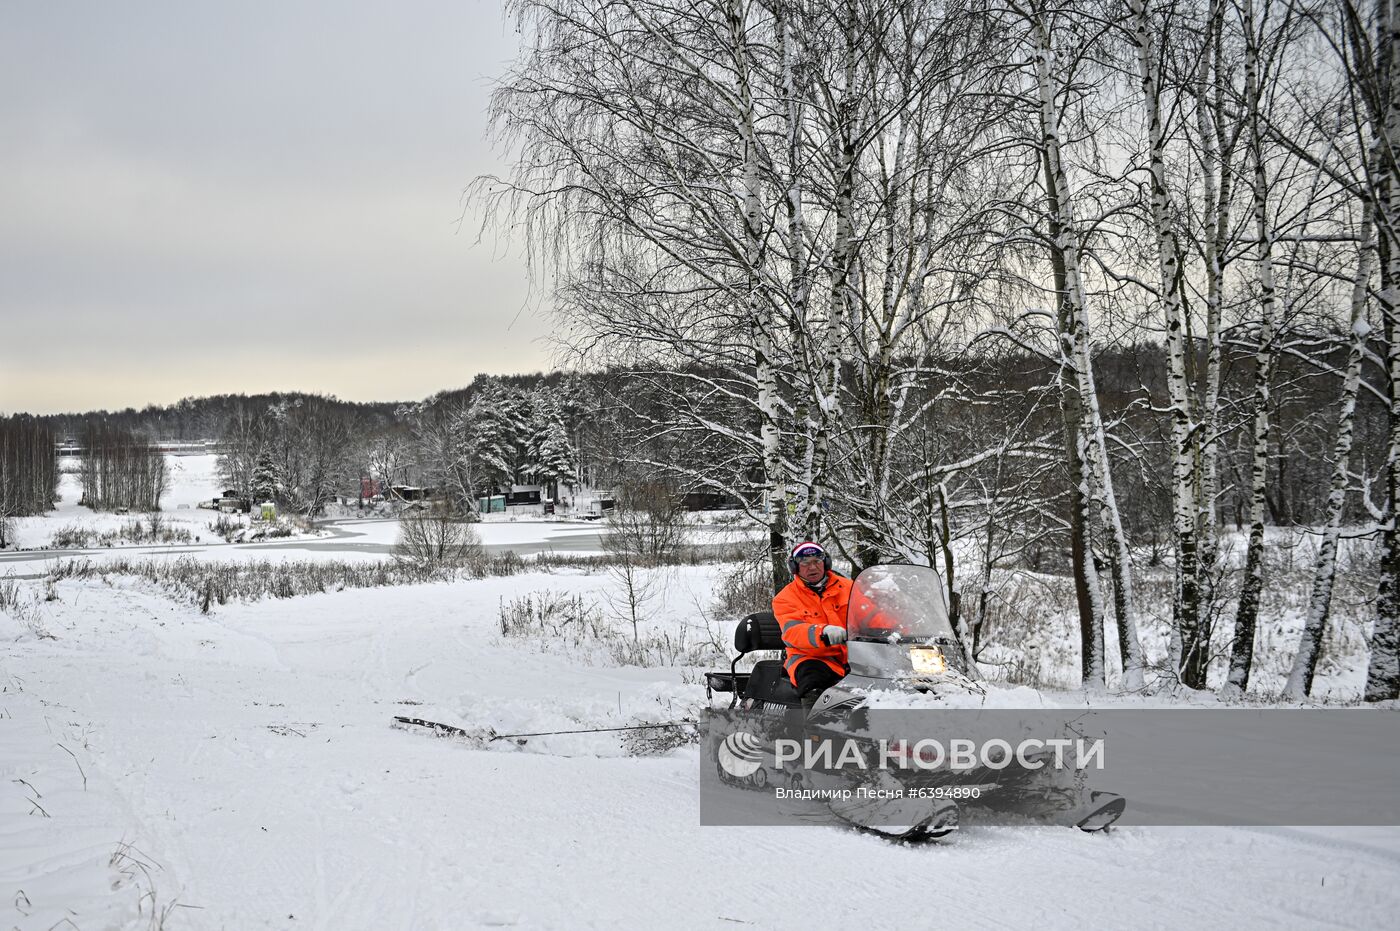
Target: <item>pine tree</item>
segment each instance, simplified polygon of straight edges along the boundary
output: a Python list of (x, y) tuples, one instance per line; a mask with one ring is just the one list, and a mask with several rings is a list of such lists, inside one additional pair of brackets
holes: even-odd
[(250, 491), (253, 502), (278, 501), (281, 490), (281, 480), (275, 458), (270, 450), (264, 449), (257, 457), (251, 478)]
[(575, 476), (577, 468), (577, 455), (562, 420), (557, 416), (551, 415), (541, 426), (532, 439), (533, 454), (530, 470), (541, 482), (549, 487), (549, 497), (558, 498), (558, 487), (561, 480), (567, 482)]

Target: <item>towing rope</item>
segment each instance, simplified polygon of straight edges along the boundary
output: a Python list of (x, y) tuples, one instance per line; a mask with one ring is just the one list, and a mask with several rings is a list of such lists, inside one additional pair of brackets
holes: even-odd
[(425, 727), (454, 735), (475, 739), (483, 739), (488, 742), (503, 739), (520, 739), (532, 737), (655, 729), (685, 727), (698, 727), (697, 722), (688, 721), (626, 726), (509, 734), (496, 734), (488, 728), (489, 735), (482, 733), (476, 733), (456, 726), (415, 718), (395, 716), (394, 720), (399, 723)]

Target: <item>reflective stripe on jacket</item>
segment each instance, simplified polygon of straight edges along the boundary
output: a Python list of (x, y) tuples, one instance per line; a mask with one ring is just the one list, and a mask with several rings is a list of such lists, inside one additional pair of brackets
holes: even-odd
[(845, 628), (848, 604), (852, 587), (851, 580), (829, 571), (826, 585), (820, 595), (796, 577), (773, 598), (772, 610), (779, 623), (787, 652), (784, 667), (795, 686), (794, 670), (798, 663), (810, 659), (820, 660), (838, 674), (844, 676), (847, 670), (847, 652), (844, 643), (828, 647), (821, 638), (823, 628), (829, 624)]

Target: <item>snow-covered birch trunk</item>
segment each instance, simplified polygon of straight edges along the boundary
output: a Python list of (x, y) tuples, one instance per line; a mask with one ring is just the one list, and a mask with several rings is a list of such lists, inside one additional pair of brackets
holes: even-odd
[[(845, 340), (859, 338), (860, 334), (853, 317), (854, 302), (852, 279), (856, 256), (855, 233), (856, 133), (856, 61), (854, 9), (848, 6), (840, 22), (842, 58), (841, 85), (838, 89), (830, 155), (835, 181), (833, 204), (834, 231), (830, 255), (830, 333), (821, 339), (817, 358), (824, 363), (824, 374), (817, 379), (818, 399), (828, 424), (840, 418), (841, 373), (843, 357), (848, 355)], [(855, 544), (855, 559), (862, 567), (877, 561), (868, 522), (860, 521)]]
[(1368, 702), (1400, 699), (1400, 515), (1400, 398), (1400, 163), (1400, 76), (1396, 76), (1396, 55), (1400, 48), (1400, 0), (1377, 0), (1377, 42), (1384, 111), (1381, 167), (1384, 195), (1378, 199), (1378, 223), (1385, 261), (1380, 305), (1387, 348), (1386, 362), (1389, 391), (1389, 430), (1387, 456), (1388, 520), (1384, 526), (1379, 585), (1364, 698)]
[[(1222, 365), (1221, 319), (1225, 255), (1231, 222), (1230, 212), (1233, 174), (1229, 169), (1223, 109), (1218, 98), (1224, 69), (1222, 33), (1223, 23), (1223, 0), (1210, 0), (1207, 13), (1207, 27), (1197, 68), (1195, 113), (1199, 138), (1202, 196), (1201, 222), (1205, 281), (1205, 374), (1193, 443), (1195, 457), (1193, 482), (1197, 548), (1197, 602), (1201, 612), (1212, 612), (1215, 595), (1215, 572), (1218, 550), (1218, 518), (1216, 506), (1219, 452), (1218, 420)], [(1168, 647), (1172, 669), (1181, 670), (1182, 634), (1180, 627), (1172, 624)]]
[(1180, 286), (1180, 265), (1175, 234), (1170, 213), (1165, 174), (1165, 142), (1158, 72), (1158, 56), (1148, 0), (1129, 0), (1143, 99), (1147, 117), (1150, 204), (1163, 310), (1165, 319), (1172, 462), (1171, 503), (1177, 561), (1175, 603), (1179, 633), (1171, 635), (1185, 644), (1183, 655), (1197, 657), (1198, 661), (1177, 668), (1184, 684), (1197, 689), (1205, 687), (1205, 650), (1192, 650), (1191, 645), (1209, 639), (1210, 631), (1202, 621), (1197, 560), (1197, 495), (1195, 441), (1197, 433), (1192, 422), (1187, 371), (1187, 324)]
[[(950, 612), (953, 608), (958, 591), (955, 581), (956, 562), (952, 546), (952, 535), (946, 482), (939, 481), (936, 487), (936, 496), (939, 507), (939, 528), (937, 534), (937, 547), (942, 556), (945, 590)], [(972, 633), (964, 612), (959, 603), (957, 614), (953, 619), (955, 630), (964, 654), (968, 659), (968, 676), (976, 680), (982, 678), (974, 658)], [(933, 562), (933, 547), (928, 554)], [(932, 481), (932, 477), (928, 476), (925, 481)]]
[[(783, 116), (787, 163), (784, 198), (787, 226), (786, 233), (789, 264), (789, 295), (794, 351), (802, 353), (803, 371), (809, 373), (823, 370), (822, 355), (825, 339), (807, 339), (811, 326), (817, 322), (824, 330), (824, 321), (809, 321), (811, 282), (801, 169), (803, 154), (802, 106), (796, 74), (798, 45), (788, 11), (782, 10), (777, 21), (782, 90), (784, 97)], [(805, 436), (799, 438), (802, 446), (801, 467), (800, 534), (805, 539), (819, 539), (825, 498), (826, 467), (829, 454), (829, 435), (819, 393), (814, 384), (797, 388), (800, 402), (796, 420), (808, 424)]]
[[(1035, 67), (1039, 99), (1043, 149), (1049, 177), (1057, 195), (1057, 234), (1054, 249), (1064, 257), (1063, 323), (1060, 335), (1064, 370), (1073, 373), (1078, 391), (1080, 412), (1079, 443), (1085, 466), (1086, 494), (1096, 505), (1099, 521), (1109, 538), (1109, 559), (1114, 582), (1118, 634), (1126, 689), (1140, 689), (1143, 685), (1143, 658), (1137, 635), (1131, 561), (1113, 487), (1102, 418), (1093, 371), (1089, 321), (1081, 265), (1081, 250), (1071, 195), (1062, 158), (1062, 139), (1056, 100), (1058, 88), (1056, 57), (1042, 16), (1035, 15), (1032, 22)], [(1085, 561), (1092, 561), (1090, 549), (1086, 546)]]
[[(908, 384), (896, 387), (894, 373), (896, 344), (900, 309), (896, 294), (896, 280), (901, 277), (896, 256), (902, 186), (909, 140), (909, 124), (902, 121), (891, 169), (882, 180), (884, 195), (882, 211), (884, 221), (883, 280), (879, 318), (876, 323), (874, 336), (876, 344), (871, 373), (871, 424), (879, 437), (873, 445), (871, 466), (875, 479), (875, 490), (873, 515), (883, 526), (890, 523), (886, 510), (894, 463), (891, 453), (900, 422), (899, 412), (908, 393)], [(905, 73), (906, 84), (912, 80), (912, 75)], [(951, 574), (946, 581), (951, 586)]]
[[(1105, 614), (1101, 586), (1093, 556), (1090, 532), (1093, 522), (1091, 489), (1094, 482), (1092, 469), (1082, 454), (1080, 432), (1083, 419), (1078, 381), (1068, 373), (1069, 360), (1061, 339), (1061, 401), (1070, 491), (1071, 566), (1079, 618), (1081, 654), (1081, 681), (1085, 690), (1092, 693), (1104, 692), (1106, 685), (1104, 626)], [(1050, 256), (1057, 301), (1057, 325), (1060, 333), (1067, 332), (1071, 326), (1065, 253), (1056, 247)], [(1061, 216), (1060, 197), (1048, 152), (1042, 151), (1051, 239), (1058, 245), (1061, 241)]]
[(1390, 413), (1387, 474), (1389, 510), (1383, 531), (1380, 576), (1366, 682), (1363, 695), (1366, 702), (1374, 702), (1400, 699), (1400, 527), (1397, 518), (1397, 505), (1400, 501), (1400, 310), (1396, 288), (1400, 277), (1399, 242), (1395, 235), (1395, 223), (1400, 220), (1400, 203), (1396, 203), (1394, 191), (1390, 203), (1392, 209), (1391, 226), (1385, 235), (1390, 236), (1387, 283), (1381, 303), (1385, 317)]
[[(1260, 293), (1260, 310), (1252, 402), (1253, 426), (1248, 540), (1243, 581), (1235, 618), (1234, 639), (1227, 681), (1220, 694), (1227, 699), (1237, 699), (1247, 690), (1253, 661), (1253, 649), (1260, 599), (1263, 588), (1263, 568), (1272, 373), (1277, 353), (1274, 340), (1277, 301), (1272, 252), (1274, 233), (1268, 217), (1268, 182), (1260, 121), (1259, 51), (1252, 0), (1245, 0), (1243, 13), (1246, 27), (1246, 99), (1250, 157), (1253, 164), (1252, 202), (1258, 251), (1256, 263)], [(1207, 650), (1209, 644), (1200, 644), (1198, 649)], [(1191, 662), (1191, 657), (1184, 656), (1183, 663)]]
[(1323, 635), (1330, 612), (1335, 578), (1336, 559), (1348, 485), (1354, 421), (1364, 355), (1370, 329), (1367, 308), (1372, 267), (1371, 263), (1374, 204), (1369, 200), (1363, 203), (1358, 261), (1351, 299), (1349, 352), (1341, 390), (1337, 432), (1334, 446), (1332, 475), (1322, 536), (1314, 569), (1312, 591), (1298, 649), (1284, 691), (1286, 699), (1297, 701), (1310, 694)]
[(763, 491), (774, 591), (786, 585), (789, 579), (787, 564), (788, 536), (788, 482), (781, 449), (780, 406), (777, 378), (776, 322), (762, 293), (762, 266), (764, 259), (763, 227), (765, 219), (761, 196), (762, 176), (755, 122), (754, 97), (748, 70), (746, 4), (743, 0), (731, 0), (726, 10), (732, 48), (736, 57), (739, 101), (738, 127), (743, 148), (741, 194), (744, 229), (744, 259), (747, 278), (745, 299), (747, 317), (753, 327), (755, 371), (763, 469)]
[(1052, 240), (1051, 261), (1057, 301), (1057, 325), (1059, 333), (1061, 395), (1070, 483), (1072, 560), (1080, 622), (1082, 684), (1087, 692), (1102, 692), (1106, 686), (1104, 635), (1105, 612), (1100, 582), (1093, 557), (1091, 536), (1093, 489), (1096, 480), (1090, 463), (1083, 454), (1082, 433), (1084, 418), (1080, 381), (1073, 372), (1074, 365), (1066, 336), (1073, 328), (1075, 316), (1071, 301), (1068, 241), (1066, 234), (1066, 193), (1061, 188), (1063, 174), (1059, 166), (1058, 119), (1053, 107), (1053, 88), (1049, 86), (1049, 60), (1048, 35), (1035, 23), (1037, 84), (1041, 99), (1042, 160), (1044, 169), (1050, 236)]
[(1091, 469), (1081, 454), (1079, 439), (1080, 412), (1077, 389), (1067, 389), (1064, 394), (1065, 431), (1071, 481), (1071, 562), (1079, 617), (1082, 683), (1087, 692), (1103, 692), (1106, 688), (1106, 669), (1104, 631), (1105, 614), (1101, 585), (1093, 556), (1090, 529), (1092, 525), (1092, 499), (1088, 487), (1093, 481)]

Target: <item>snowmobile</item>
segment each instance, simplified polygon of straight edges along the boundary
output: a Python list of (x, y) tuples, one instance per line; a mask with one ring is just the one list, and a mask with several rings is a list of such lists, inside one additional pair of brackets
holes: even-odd
[[(778, 621), (770, 612), (751, 614), (736, 627), (734, 643), (737, 654), (729, 670), (706, 673), (707, 695), (714, 709), (714, 693), (730, 694), (728, 706), (713, 710), (726, 726), (710, 728), (709, 757), (722, 784), (745, 789), (851, 786), (851, 768), (796, 764), (774, 751), (776, 739), (795, 736), (812, 743), (837, 739), (855, 743), (867, 760), (877, 751), (888, 754), (891, 742), (881, 743), (872, 726), (882, 709), (980, 708), (987, 695), (953, 626), (958, 608), (956, 595), (950, 612), (939, 573), (929, 567), (897, 564), (868, 567), (854, 581), (847, 616), (848, 673), (805, 711), (780, 659), (760, 659), (745, 673), (737, 665), (750, 655), (784, 650)], [(1120, 795), (1087, 789), (1083, 773), (1064, 773), (1052, 769), (911, 767), (891, 769), (867, 766), (857, 771), (878, 774), (865, 802), (844, 801), (830, 810), (837, 819), (865, 831), (907, 841), (944, 837), (959, 829), (962, 806), (1025, 815), (1028, 819), (1076, 826), (1087, 833), (1105, 830), (1121, 816), (1127, 803)], [(731, 765), (736, 752), (755, 762), (745, 766)], [(918, 745), (912, 740), (892, 742), (895, 748)], [(735, 739), (735, 724), (746, 733)]]

